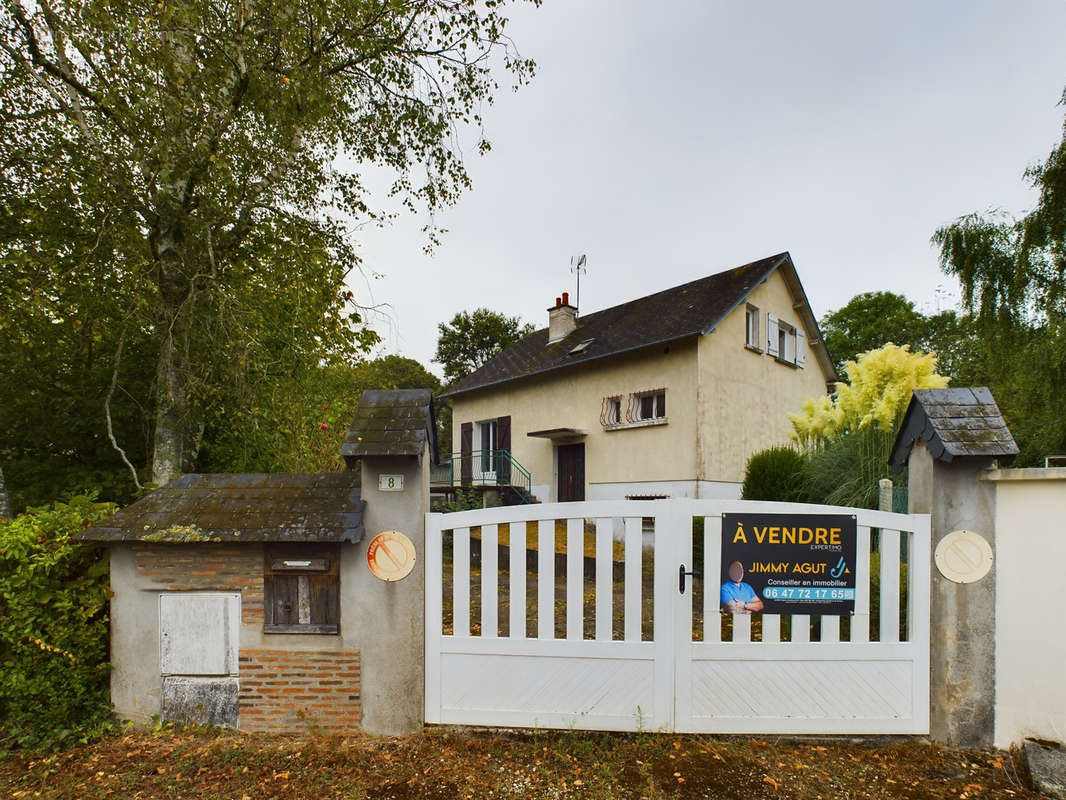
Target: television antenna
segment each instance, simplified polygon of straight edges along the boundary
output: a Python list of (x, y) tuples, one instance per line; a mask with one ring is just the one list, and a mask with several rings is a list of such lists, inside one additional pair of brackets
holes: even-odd
[(571, 256), (571, 265), (570, 272), (577, 275), (577, 284), (575, 302), (576, 307), (580, 310), (580, 277), (583, 271), (587, 276), (586, 259), (586, 255), (583, 254), (576, 258), (576, 265), (575, 262), (575, 257)]

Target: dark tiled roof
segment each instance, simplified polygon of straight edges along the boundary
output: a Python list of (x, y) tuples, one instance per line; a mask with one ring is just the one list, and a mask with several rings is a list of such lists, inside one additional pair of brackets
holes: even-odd
[(103, 542), (141, 541), (170, 543), (221, 542), (358, 542), (362, 539), (365, 501), (361, 499), (358, 474), (350, 471), (315, 474), (187, 474), (165, 485), (80, 535), (83, 540)]
[(395, 455), (421, 456), (428, 441), (434, 464), (436, 460), (436, 439), (431, 390), (427, 389), (406, 389), (402, 390), (368, 390), (363, 393), (341, 450), (342, 455), (350, 466), (359, 458), (366, 456)]
[(1019, 451), (991, 393), (986, 387), (968, 388), (918, 389), (914, 392), (892, 450), (890, 462), (894, 469), (898, 470), (905, 466), (913, 446), (923, 441), (934, 459), (949, 462), (958, 457), (970, 456), (1012, 459)]
[[(474, 372), (456, 381), (441, 395), (447, 397), (512, 380), (703, 334), (712, 329), (776, 268), (792, 261), (787, 253), (782, 253), (585, 316), (578, 316), (577, 328), (561, 340), (548, 345), (548, 328), (536, 331), (503, 351)], [(589, 344), (578, 353), (570, 353), (576, 346), (590, 339)]]

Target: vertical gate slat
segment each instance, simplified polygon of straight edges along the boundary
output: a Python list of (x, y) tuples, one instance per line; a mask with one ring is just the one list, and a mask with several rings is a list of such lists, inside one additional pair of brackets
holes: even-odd
[(567, 519), (567, 573), (566, 612), (567, 617), (566, 638), (571, 641), (583, 639), (584, 537), (583, 519)]
[(835, 643), (840, 641), (840, 617), (836, 615), (821, 615), (821, 641), (826, 642)]
[(613, 549), (612, 520), (608, 518), (598, 518), (596, 522), (596, 585), (595, 589), (596, 641), (608, 641), (612, 640)]
[(509, 638), (524, 639), (527, 635), (527, 612), (526, 589), (527, 561), (527, 539), (525, 522), (510, 522), (509, 527), (509, 564), (508, 587), (509, 609)]
[(537, 575), (538, 595), (538, 639), (554, 639), (555, 548), (555, 520), (540, 520), (538, 524), (538, 571)]
[(626, 517), (625, 522), (625, 539), (624, 628), (626, 641), (641, 641), (641, 612), (642, 594), (641, 590), (642, 522), (641, 517)]
[(762, 618), (762, 641), (766, 643), (780, 643), (780, 615), (772, 614), (764, 614)]
[(899, 642), (899, 611), (900, 533), (896, 531), (881, 529), (880, 538), (880, 642)]
[(733, 614), (733, 637), (732, 641), (735, 643), (741, 642), (746, 643), (751, 641), (751, 625), (752, 619), (750, 614)]
[(860, 525), (857, 528), (856, 557), (856, 588), (855, 609), (851, 627), (851, 642), (869, 642), (870, 606), (870, 551), (871, 537), (870, 526)]
[(470, 636), (469, 599), (470, 581), (469, 577), (470, 551), (469, 547), (470, 531), (468, 527), (454, 529), (453, 534), (453, 636)]
[(703, 639), (707, 642), (721, 642), (720, 594), (719, 589), (721, 570), (721, 538), (722, 520), (720, 515), (704, 518), (703, 611)]
[(425, 547), (426, 569), (426, 604), (425, 627), (426, 636), (425, 655), (426, 670), (425, 689), (425, 713), (427, 722), (434, 723), (441, 721), (441, 674), (440, 649), (443, 627), (442, 622), (443, 608), (442, 544), (441, 514), (426, 514), (426, 540)]
[(498, 525), (490, 524), (482, 527), (481, 588), (481, 636), (495, 638), (498, 634)]
[(791, 641), (805, 643), (810, 641), (810, 619), (809, 615), (792, 615), (791, 620)]

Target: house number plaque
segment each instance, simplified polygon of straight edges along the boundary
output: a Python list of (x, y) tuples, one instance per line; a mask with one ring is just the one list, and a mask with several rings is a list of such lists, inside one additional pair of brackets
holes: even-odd
[(379, 474), (379, 491), (402, 491), (404, 487), (404, 474)]

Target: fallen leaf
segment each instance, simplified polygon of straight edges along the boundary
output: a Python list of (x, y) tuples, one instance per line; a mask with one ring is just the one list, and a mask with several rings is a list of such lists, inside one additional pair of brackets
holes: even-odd
[(771, 777), (767, 776), (768, 777), (764, 777), (764, 782), (770, 784), (775, 791), (779, 788), (779, 783)]

